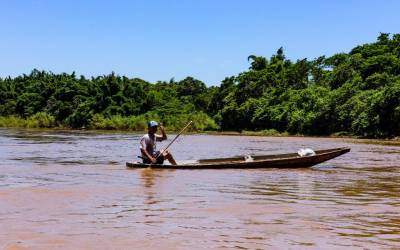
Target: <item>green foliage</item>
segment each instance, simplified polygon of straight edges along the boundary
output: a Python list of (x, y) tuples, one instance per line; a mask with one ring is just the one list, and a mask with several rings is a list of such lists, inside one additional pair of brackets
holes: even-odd
[(26, 119), (14, 116), (7, 116), (0, 117), (0, 127), (15, 127), (36, 128), (51, 128), (55, 126), (55, 118), (52, 116), (44, 112), (39, 112), (31, 116)]
[(152, 113), (148, 113), (144, 115), (136, 116), (129, 116), (123, 117), (119, 115), (113, 116), (107, 118), (100, 114), (95, 114), (92, 118), (89, 123), (89, 128), (96, 129), (104, 129), (109, 130), (113, 129), (126, 130), (142, 131), (146, 130), (147, 126), (147, 122), (150, 120), (155, 120), (162, 121), (165, 126), (170, 130), (177, 131), (183, 127), (191, 120), (193, 121), (193, 125), (188, 128), (189, 131), (197, 131), (214, 130), (218, 128), (215, 123), (209, 116), (202, 112), (196, 112), (192, 114), (182, 114), (165, 117), (167, 119), (163, 119), (156, 114)]
[(0, 126), (41, 127), (52, 127), (59, 126), (75, 128), (145, 130), (147, 121), (152, 119), (163, 122), (169, 130), (178, 130), (190, 120), (194, 121), (192, 131), (216, 130), (247, 131), (257, 134), (272, 135), (285, 133), (321, 135), (334, 134), (348, 134), (378, 138), (400, 136), (400, 34), (391, 35), (382, 32), (375, 42), (357, 46), (348, 53), (339, 53), (329, 57), (321, 56), (313, 60), (303, 59), (292, 61), (286, 58), (283, 48), (279, 48), (270, 58), (252, 55), (247, 58), (250, 64), (249, 69), (236, 75), (225, 78), (219, 86), (209, 86), (190, 76), (180, 81), (162, 81), (152, 84), (141, 79), (122, 77), (113, 73), (88, 79), (71, 74), (54, 74), (50, 72), (34, 70), (28, 75), (23, 75), (13, 78), (0, 79)]
[(20, 118), (21, 117), (11, 116), (4, 116), (0, 117), (0, 127), (26, 127), (26, 119)]
[(274, 129), (264, 129), (266, 130), (256, 131), (247, 131), (245, 130), (240, 133), (244, 135), (257, 136), (286, 136), (289, 134), (287, 133), (281, 133)]
[(400, 35), (380, 34), (377, 42), (356, 47), (349, 53), (340, 53), (328, 58), (322, 56), (312, 61), (305, 59), (294, 62), (287, 60), (281, 48), (269, 59), (252, 55), (248, 58), (251, 63), (250, 69), (236, 76), (225, 79), (220, 88), (219, 93), (215, 94), (219, 111), (213, 116), (223, 130), (252, 130), (275, 129), (280, 132), (287, 131), (293, 133), (324, 135), (338, 132), (370, 137), (391, 137), (399, 135), (399, 103), (398, 84), (400, 77)]
[(136, 116), (131, 116), (123, 117), (119, 115), (113, 116), (107, 118), (100, 114), (95, 114), (91, 119), (89, 122), (89, 128), (96, 129), (105, 129), (109, 130), (113, 129), (126, 130), (131, 130), (140, 131), (145, 130), (146, 126), (147, 128), (147, 123), (145, 117), (141, 116), (135, 117)]
[(31, 116), (27, 119), (27, 123), (26, 127), (33, 128), (49, 128), (54, 127), (55, 123), (55, 118), (52, 116), (44, 112), (39, 112)]

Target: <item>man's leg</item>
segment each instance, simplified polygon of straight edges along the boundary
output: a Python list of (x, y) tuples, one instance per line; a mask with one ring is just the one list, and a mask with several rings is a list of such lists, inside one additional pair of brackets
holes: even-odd
[(177, 165), (177, 164), (171, 153), (167, 150), (168, 151), (163, 152), (163, 154), (165, 158), (166, 159), (173, 165)]

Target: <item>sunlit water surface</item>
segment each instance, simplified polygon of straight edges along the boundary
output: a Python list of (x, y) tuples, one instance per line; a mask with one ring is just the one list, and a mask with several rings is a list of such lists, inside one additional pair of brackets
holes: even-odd
[[(352, 152), (309, 169), (197, 170), (177, 170), (125, 169), (125, 161), (138, 160), (138, 141), (141, 135), (129, 133), (0, 129), (0, 248), (7, 249), (257, 249), (383, 249), (400, 248), (400, 147), (368, 144), (355, 144), (343, 139), (311, 138), (294, 138), (193, 135), (186, 135), (179, 138), (171, 149), (178, 161), (251, 154), (269, 154), (295, 152), (300, 148), (322, 149), (347, 146)], [(167, 142), (157, 145), (160, 150)]]

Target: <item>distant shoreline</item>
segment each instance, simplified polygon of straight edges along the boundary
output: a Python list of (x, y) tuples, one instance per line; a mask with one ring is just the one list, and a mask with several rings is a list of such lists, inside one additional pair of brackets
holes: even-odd
[[(218, 136), (243, 136), (266, 137), (294, 137), (317, 138), (338, 139), (342, 139), (352, 143), (371, 144), (383, 145), (396, 146), (400, 146), (400, 138), (398, 137), (391, 139), (386, 139), (364, 138), (358, 136), (346, 135), (336, 135), (338, 134), (320, 136), (314, 135), (290, 134), (286, 132), (282, 133), (263, 133), (263, 131), (198, 131), (188, 131), (183, 134), (191, 135), (198, 134), (202, 134)], [(84, 128), (79, 129), (64, 127), (40, 128), (12, 127), (0, 126), (0, 130), (3, 129), (16, 129), (38, 131), (52, 131), (85, 132), (90, 132), (97, 133), (95, 132), (114, 133), (138, 133), (136, 134), (146, 133), (146, 130), (106, 129)], [(169, 130), (166, 128), (167, 133), (171, 133), (173, 134), (179, 132), (179, 130)]]

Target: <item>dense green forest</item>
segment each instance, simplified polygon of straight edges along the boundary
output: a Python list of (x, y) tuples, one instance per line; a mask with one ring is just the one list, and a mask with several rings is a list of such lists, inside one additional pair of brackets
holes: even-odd
[(153, 84), (137, 78), (129, 78), (112, 74), (89, 78), (72, 74), (54, 74), (50, 72), (34, 70), (29, 74), (11, 78), (0, 79), (0, 126), (53, 127), (58, 126), (76, 128), (125, 129), (144, 130), (148, 119), (162, 120), (169, 129), (179, 129), (190, 119), (195, 120), (193, 130), (201, 131), (206, 130), (240, 131), (245, 130), (287, 132), (291, 134), (323, 135), (338, 134), (345, 134), (377, 138), (388, 138), (400, 135), (400, 34), (391, 35), (381, 32), (376, 42), (357, 46), (348, 53), (339, 53), (329, 57), (322, 56), (313, 60), (304, 59), (295, 61), (287, 59), (282, 48), (269, 58), (252, 55), (248, 57), (250, 66), (248, 70), (237, 75), (225, 78), (220, 85), (207, 87), (205, 83), (190, 77), (177, 82), (173, 79)]

